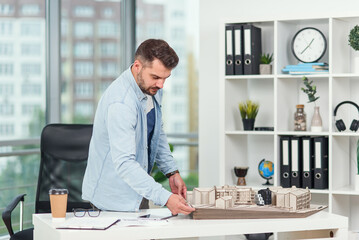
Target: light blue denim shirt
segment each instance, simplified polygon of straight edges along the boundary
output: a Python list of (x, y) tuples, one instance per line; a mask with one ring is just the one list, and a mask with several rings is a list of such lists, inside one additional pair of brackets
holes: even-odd
[[(146, 112), (147, 98), (138, 86), (129, 68), (109, 86), (99, 101), (94, 121), (93, 135), (90, 144), (88, 162), (82, 186), (82, 198), (91, 202), (97, 207), (103, 210), (128, 211), (138, 211), (143, 196), (161, 206), (166, 204), (171, 194), (152, 178), (148, 173), (147, 125)], [(161, 107), (162, 89), (154, 97), (154, 102), (156, 121), (151, 144), (151, 152), (150, 161), (152, 166), (155, 161), (160, 169), (164, 174), (177, 170), (177, 167), (170, 151), (166, 136), (163, 130)]]

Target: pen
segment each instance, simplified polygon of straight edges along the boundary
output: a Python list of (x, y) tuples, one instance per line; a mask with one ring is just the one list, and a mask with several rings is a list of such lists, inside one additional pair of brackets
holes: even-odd
[(188, 206), (192, 208), (194, 208), (191, 204), (191, 203), (186, 200), (185, 199), (187, 206)]
[(164, 220), (174, 217), (178, 216), (178, 214), (174, 214), (176, 215), (172, 215), (165, 217), (164, 217), (159, 220)]

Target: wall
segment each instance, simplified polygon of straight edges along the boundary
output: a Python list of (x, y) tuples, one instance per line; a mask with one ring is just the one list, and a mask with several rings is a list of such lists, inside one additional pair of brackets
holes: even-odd
[(220, 78), (219, 71), (220, 64), (224, 64), (224, 56), (219, 56), (219, 35), (225, 33), (219, 32), (220, 27), (220, 23), (228, 19), (246, 19), (247, 22), (260, 20), (302, 18), (336, 17), (337, 16), (359, 16), (359, 0), (344, 0), (340, 1), (334, 0), (303, 0), (299, 1), (287, 0), (274, 0), (270, 1), (258, 0), (245, 1), (243, 0), (199, 0), (199, 16), (200, 46), (199, 69), (199, 185), (203, 187), (217, 185), (219, 184), (218, 170), (219, 150), (219, 82)]

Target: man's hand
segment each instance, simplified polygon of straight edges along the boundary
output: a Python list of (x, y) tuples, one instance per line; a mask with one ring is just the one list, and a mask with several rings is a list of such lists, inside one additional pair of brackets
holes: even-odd
[(188, 207), (186, 200), (182, 197), (176, 194), (172, 194), (168, 200), (166, 204), (166, 205), (173, 215), (175, 215), (181, 213), (187, 215), (196, 210), (195, 209), (189, 206)]
[(186, 196), (187, 190), (186, 186), (179, 173), (177, 173), (173, 175), (169, 178), (169, 183), (172, 193), (177, 194), (181, 196), (185, 199), (186, 199)]

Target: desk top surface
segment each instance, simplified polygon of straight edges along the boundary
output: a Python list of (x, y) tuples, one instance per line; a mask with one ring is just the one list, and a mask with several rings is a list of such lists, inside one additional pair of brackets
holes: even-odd
[[(304, 218), (251, 219), (235, 219), (213, 220), (194, 220), (187, 216), (181, 215), (168, 219), (168, 223), (163, 225), (144, 226), (136, 227), (122, 227), (119, 225), (115, 225), (106, 230), (60, 230), (55, 228), (61, 223), (52, 222), (51, 214), (33, 214), (33, 222), (35, 229), (35, 239), (41, 239), (40, 234), (46, 230), (46, 234), (51, 234), (59, 237), (55, 239), (84, 239), (88, 240), (95, 239), (117, 239), (113, 236), (126, 236), (126, 239), (140, 239), (182, 237), (235, 235), (238, 234), (268, 232), (282, 232), (312, 230), (331, 229), (348, 229), (348, 218), (322, 211), (311, 216)], [(133, 219), (145, 214), (149, 214), (157, 216), (171, 216), (170, 211), (165, 208), (160, 209), (150, 209), (134, 213), (122, 212), (101, 212), (99, 218), (104, 217), (117, 217), (120, 219)], [(73, 213), (67, 213), (66, 220), (74, 218)]]

